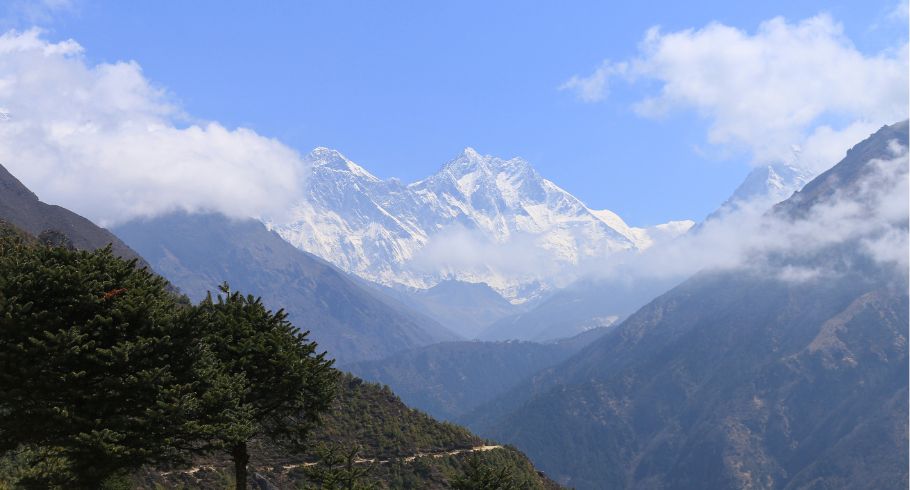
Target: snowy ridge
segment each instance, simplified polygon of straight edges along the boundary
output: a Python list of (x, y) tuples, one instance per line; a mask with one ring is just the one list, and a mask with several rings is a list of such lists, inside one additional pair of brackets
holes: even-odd
[(405, 185), (396, 180), (381, 180), (333, 149), (317, 148), (306, 157), (313, 170), (305, 185), (305, 192), (287, 220), (266, 224), (293, 245), (328, 260), (343, 269), (382, 284), (426, 288), (446, 279), (486, 283), (516, 304), (559, 286), (555, 271), (561, 267), (622, 250), (648, 248), (653, 242), (655, 232), (662, 237), (686, 232), (691, 222), (670, 223), (647, 229), (629, 227), (619, 216), (607, 210), (593, 211), (575, 197), (543, 177), (523, 158), (501, 159), (468, 148), (427, 179)]
[(785, 200), (811, 180), (815, 176), (808, 171), (794, 165), (779, 163), (780, 164), (765, 165), (754, 168), (732, 194), (708, 219), (731, 212), (746, 206), (755, 206), (761, 209), (766, 209), (774, 204)]

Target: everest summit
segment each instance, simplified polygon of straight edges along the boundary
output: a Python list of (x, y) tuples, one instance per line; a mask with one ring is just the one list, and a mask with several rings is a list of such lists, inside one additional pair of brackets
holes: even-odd
[(693, 224), (685, 220), (648, 229), (629, 227), (619, 216), (607, 210), (592, 210), (575, 197), (543, 177), (523, 158), (501, 159), (468, 148), (429, 178), (406, 185), (395, 179), (381, 180), (334, 149), (316, 148), (306, 158), (312, 168), (302, 195), (287, 219), (266, 223), (292, 244), (361, 277), (384, 285), (427, 288), (447, 279), (487, 284), (514, 303), (520, 303), (560, 286), (568, 279), (564, 273), (588, 259), (603, 257), (616, 251), (646, 249), (655, 239), (682, 234)]

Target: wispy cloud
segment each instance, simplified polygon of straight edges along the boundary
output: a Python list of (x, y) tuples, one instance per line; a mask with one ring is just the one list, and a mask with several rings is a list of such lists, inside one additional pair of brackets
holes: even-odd
[[(817, 171), (829, 167), (838, 160), (849, 146), (882, 125), (906, 118), (908, 102), (908, 46), (904, 44), (881, 54), (869, 55), (860, 52), (844, 34), (842, 26), (828, 15), (823, 14), (794, 23), (778, 18), (763, 22), (753, 34), (718, 22), (699, 28), (666, 33), (655, 27), (647, 32), (635, 58), (617, 63), (605, 62), (589, 76), (574, 76), (559, 88), (574, 91), (581, 100), (593, 102), (606, 98), (611, 79), (618, 78), (634, 83), (640, 80), (656, 80), (660, 90), (635, 104), (636, 111), (644, 117), (657, 117), (679, 110), (691, 110), (711, 123), (706, 139), (713, 144), (751, 152), (756, 163), (789, 162)], [(794, 145), (798, 148), (799, 161), (794, 162)]]
[(605, 99), (608, 95), (609, 81), (611, 77), (622, 75), (626, 73), (628, 69), (627, 63), (615, 63), (608, 61), (604, 61), (592, 74), (585, 76), (581, 76), (577, 75), (573, 76), (559, 87), (559, 90), (574, 91), (580, 100), (587, 102), (597, 102)]
[(817, 259), (826, 250), (839, 245), (850, 245), (856, 253), (885, 266), (906, 272), (908, 265), (908, 202), (910, 198), (907, 148), (894, 147), (894, 158), (870, 161), (870, 170), (856, 185), (841, 190), (829, 199), (812, 207), (807, 215), (795, 220), (769, 211), (765, 205), (747, 205), (731, 213), (705, 223), (698, 231), (673, 240), (660, 243), (640, 254), (618, 254), (584, 265), (585, 269), (600, 277), (617, 277), (642, 278), (661, 277), (682, 279), (702, 270), (740, 269), (769, 274), (785, 280), (810, 280), (829, 276), (838, 272), (818, 263)]
[(49, 42), (35, 29), (23, 32), (10, 31), (0, 37), (0, 108), (5, 115), (0, 122), (0, 162), (45, 200), (63, 205), (107, 226), (138, 216), (148, 216), (174, 210), (217, 211), (233, 216), (277, 215), (287, 210), (298, 195), (306, 167), (296, 152), (279, 142), (244, 128), (229, 129), (216, 122), (191, 122), (165, 90), (148, 80), (136, 62), (89, 64), (82, 54), (82, 47), (74, 41)]
[(475, 231), (456, 226), (443, 231), (418, 252), (410, 266), (430, 271), (449, 271), (473, 274), (481, 281), (486, 277), (510, 277), (518, 282), (536, 281), (561, 287), (580, 281), (620, 281), (647, 286), (655, 296), (668, 284), (676, 283), (704, 270), (740, 270), (793, 282), (805, 282), (832, 277), (843, 272), (821, 259), (833, 248), (847, 246), (861, 257), (891, 269), (907, 271), (908, 263), (908, 201), (910, 197), (907, 147), (893, 146), (893, 158), (868, 162), (869, 169), (859, 181), (811, 208), (807, 214), (797, 219), (768, 211), (772, 203), (762, 199), (753, 200), (702, 224), (696, 231), (681, 235), (672, 232), (645, 250), (618, 250), (580, 257), (578, 261), (556, 260), (531, 236), (521, 236), (503, 243), (495, 242)]

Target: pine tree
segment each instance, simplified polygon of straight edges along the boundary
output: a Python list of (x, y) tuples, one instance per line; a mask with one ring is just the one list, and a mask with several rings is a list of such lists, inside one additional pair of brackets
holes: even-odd
[(308, 340), (309, 332), (300, 332), (288, 321), (285, 311), (272, 312), (263, 305), (260, 298), (231, 291), (225, 283), (215, 300), (210, 294), (196, 309), (196, 321), (202, 328), (204, 345), (217, 364), (213, 384), (220, 386), (206, 402), (203, 429), (211, 438), (209, 447), (226, 449), (234, 462), (236, 489), (246, 489), (249, 458), (248, 445), (253, 438), (264, 437), (291, 450), (302, 450), (307, 436), (319, 419), (319, 414), (327, 410), (338, 387), (338, 372), (331, 367), (334, 361), (326, 359), (326, 352), (318, 353), (316, 343)]
[(515, 482), (512, 474), (508, 467), (502, 466), (497, 470), (488, 465), (483, 463), (477, 454), (472, 454), (465, 469), (464, 474), (454, 479), (450, 483), (452, 488), (456, 490), (517, 490), (519, 487)]
[(310, 484), (307, 488), (326, 490), (371, 490), (379, 487), (369, 480), (369, 476), (375, 466), (375, 461), (364, 461), (359, 458), (359, 448), (355, 447), (347, 448), (332, 444), (322, 446), (317, 450), (318, 462), (310, 466), (303, 468)]
[(192, 403), (194, 360), (192, 326), (182, 318), (186, 311), (161, 278), (113, 255), (110, 248), (89, 252), (39, 245), (6, 232), (0, 236), (0, 454), (15, 450), (33, 451), (49, 469), (28, 475), (34, 486), (64, 485), (69, 488), (98, 488), (107, 477), (150, 463), (173, 460), (188, 443), (182, 432), (187, 406)]

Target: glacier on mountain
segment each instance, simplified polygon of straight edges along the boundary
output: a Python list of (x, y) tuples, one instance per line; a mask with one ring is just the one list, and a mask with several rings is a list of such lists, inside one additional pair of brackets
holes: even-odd
[(694, 224), (690, 221), (673, 222), (649, 228), (632, 228), (610, 210), (590, 210), (584, 203), (542, 176), (523, 158), (504, 159), (480, 154), (469, 147), (429, 178), (405, 185), (396, 179), (381, 180), (337, 151), (318, 147), (305, 158), (311, 169), (301, 198), (288, 217), (280, 222), (265, 220), (268, 226), (293, 245), (318, 256), (351, 273), (385, 285), (426, 288), (448, 279), (487, 284), (514, 303), (520, 303), (566, 284), (573, 277), (565, 273), (590, 258), (602, 257), (622, 250), (643, 250), (658, 240), (683, 234)]

